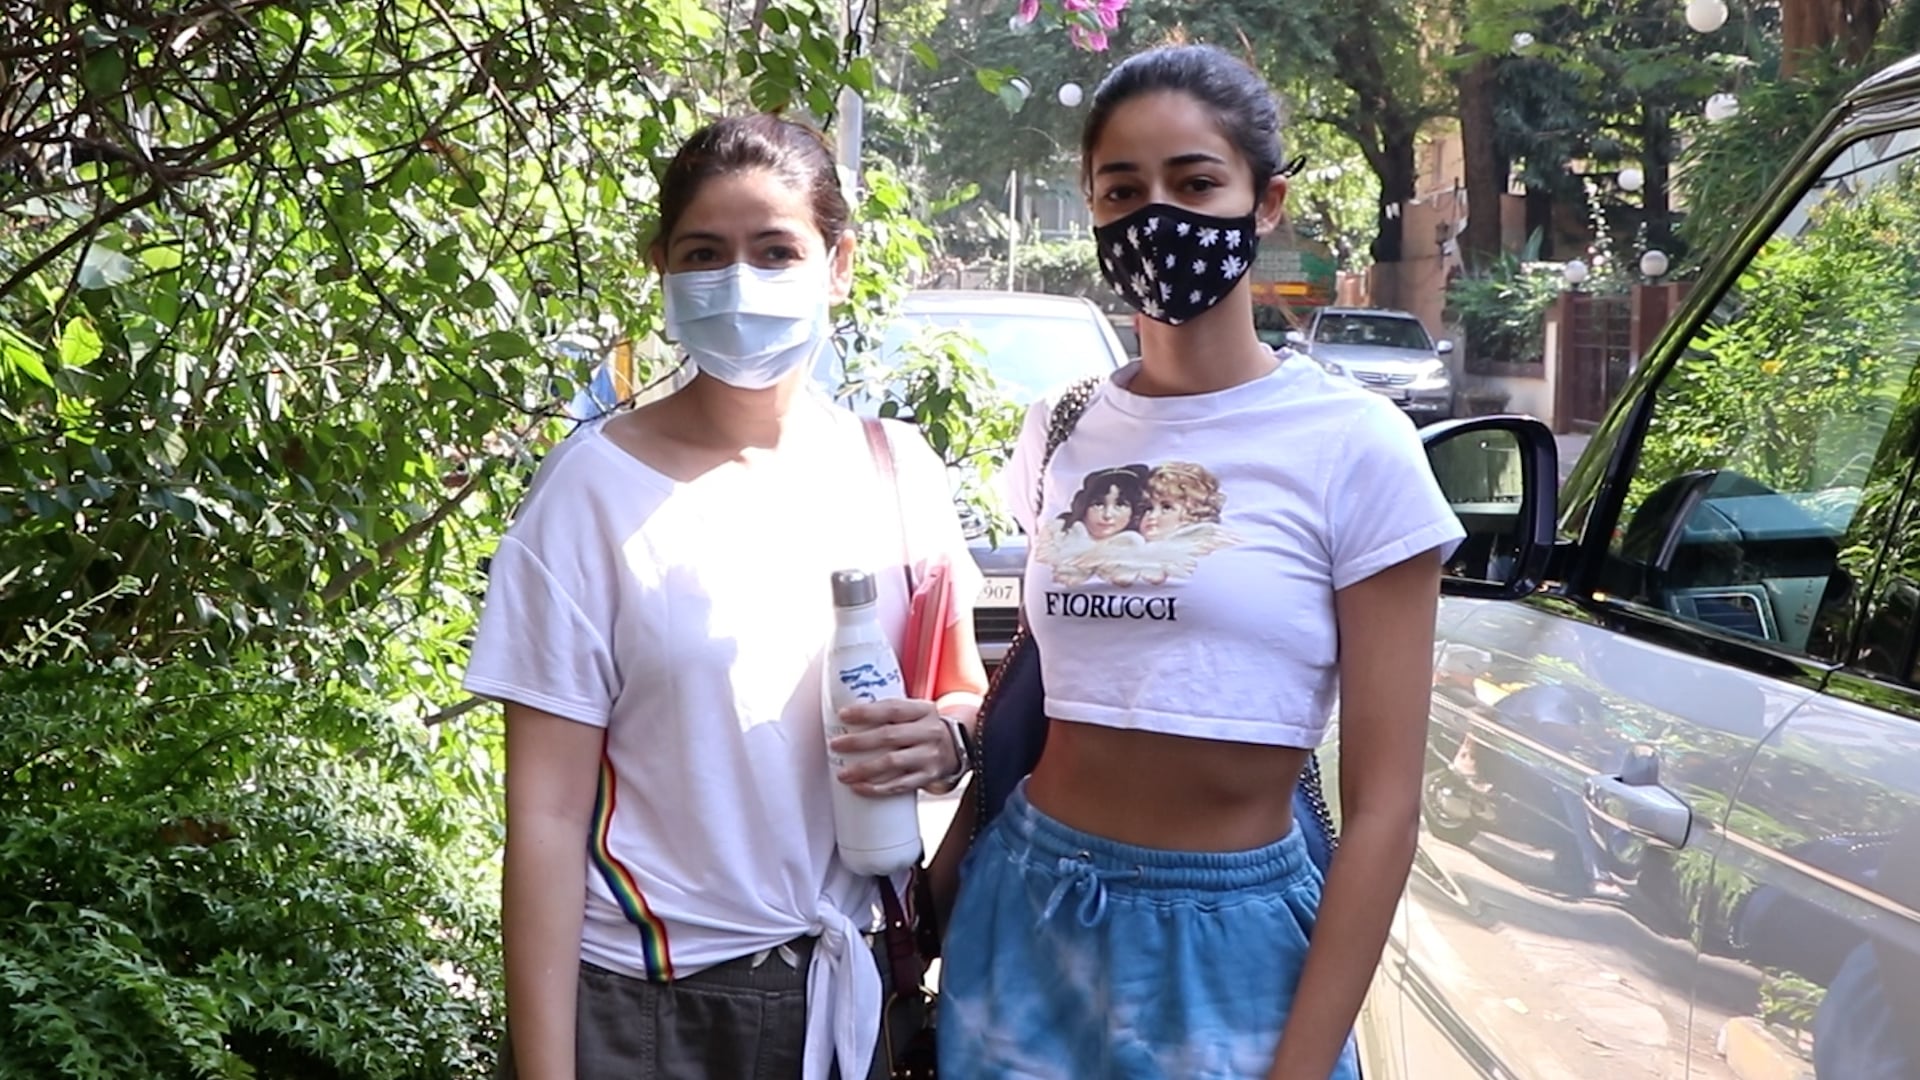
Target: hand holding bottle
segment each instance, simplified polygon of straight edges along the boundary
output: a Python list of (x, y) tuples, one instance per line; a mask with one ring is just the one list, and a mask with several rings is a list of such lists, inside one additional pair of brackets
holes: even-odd
[(849, 732), (829, 740), (830, 751), (850, 761), (837, 775), (852, 790), (867, 797), (908, 793), (946, 781), (961, 770), (952, 733), (933, 701), (898, 699), (853, 705), (841, 710), (839, 716)]

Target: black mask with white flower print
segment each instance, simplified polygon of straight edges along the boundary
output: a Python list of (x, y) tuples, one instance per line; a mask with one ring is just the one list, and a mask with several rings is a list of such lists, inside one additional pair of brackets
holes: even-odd
[(1151, 204), (1094, 230), (1103, 276), (1122, 298), (1147, 318), (1177, 326), (1208, 311), (1229, 293), (1250, 268), (1257, 247), (1256, 222), (1253, 212), (1239, 218), (1216, 218), (1166, 204)]

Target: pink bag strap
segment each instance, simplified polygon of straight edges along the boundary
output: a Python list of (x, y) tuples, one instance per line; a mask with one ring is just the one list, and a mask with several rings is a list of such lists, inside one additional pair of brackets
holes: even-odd
[(901, 491), (891, 441), (882, 422), (874, 418), (863, 418), (863, 425), (871, 458), (878, 474), (893, 494), (900, 552), (902, 560), (901, 567), (906, 582), (907, 596), (911, 597), (916, 586), (908, 540), (907, 519), (904, 500)]

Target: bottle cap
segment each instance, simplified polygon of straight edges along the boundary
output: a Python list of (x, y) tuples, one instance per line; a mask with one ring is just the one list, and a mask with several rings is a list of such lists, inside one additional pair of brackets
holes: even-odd
[(833, 601), (836, 607), (845, 608), (864, 606), (875, 602), (877, 595), (876, 585), (873, 575), (863, 570), (841, 570), (833, 573), (832, 578)]

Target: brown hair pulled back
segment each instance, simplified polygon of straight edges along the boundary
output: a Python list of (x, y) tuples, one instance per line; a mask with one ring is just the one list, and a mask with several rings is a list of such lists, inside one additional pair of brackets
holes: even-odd
[(830, 249), (849, 229), (851, 210), (840, 185), (834, 152), (822, 134), (812, 127), (768, 114), (724, 118), (696, 131), (674, 156), (661, 178), (657, 247), (668, 245), (686, 210), (708, 180), (756, 169), (772, 172), (789, 185), (806, 193), (816, 226)]
[(1176, 43), (1158, 46), (1132, 56), (1118, 65), (1102, 80), (1093, 95), (1082, 138), (1083, 186), (1091, 190), (1092, 157), (1113, 111), (1130, 100), (1153, 93), (1178, 92), (1194, 98), (1211, 112), (1221, 133), (1235, 145), (1251, 169), (1255, 193), (1263, 192), (1283, 167), (1280, 108), (1269, 84), (1248, 64), (1215, 45)]

